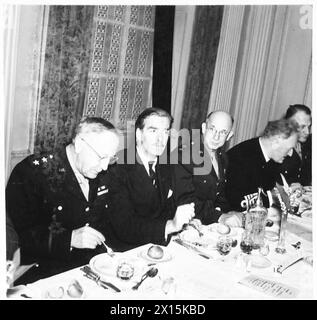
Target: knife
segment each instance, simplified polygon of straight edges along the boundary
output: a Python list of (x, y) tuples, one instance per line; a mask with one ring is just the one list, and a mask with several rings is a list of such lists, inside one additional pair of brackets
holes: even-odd
[(201, 256), (207, 259), (213, 258), (212, 257), (202, 252), (197, 248), (196, 247), (182, 241), (182, 240), (178, 238), (173, 240), (174, 241), (179, 244), (183, 246), (188, 249), (190, 249), (194, 251), (200, 255)]
[(86, 265), (79, 270), (82, 270), (85, 274), (85, 276), (95, 281), (97, 284), (106, 289), (110, 288), (117, 292), (121, 292), (121, 290), (117, 287), (111, 283), (107, 281), (101, 280), (99, 275), (94, 272), (88, 265)]

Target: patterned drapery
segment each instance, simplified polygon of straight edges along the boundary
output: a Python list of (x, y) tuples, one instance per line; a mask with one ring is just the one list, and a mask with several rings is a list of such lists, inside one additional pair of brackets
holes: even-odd
[(43, 78), (35, 144), (35, 152), (49, 151), (58, 149), (70, 141), (73, 129), (78, 120), (82, 117), (84, 105), (85, 93), (89, 68), (89, 64), (94, 10), (94, 6), (50, 6), (46, 48), (45, 53), (44, 71)]
[(187, 82), (185, 91), (185, 95), (181, 128), (199, 128), (206, 117), (215, 67), (218, 47), (223, 13), (223, 6), (197, 6), (196, 11), (194, 31), (192, 37), (191, 52), (187, 77)]

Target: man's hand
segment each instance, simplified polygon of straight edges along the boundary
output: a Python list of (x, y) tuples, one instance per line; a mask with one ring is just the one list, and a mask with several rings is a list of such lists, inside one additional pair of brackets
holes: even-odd
[(194, 203), (190, 203), (192, 204), (187, 204), (179, 206), (178, 206), (174, 217), (173, 220), (168, 220), (166, 226), (165, 231), (165, 235), (167, 238), (167, 235), (181, 230), (184, 224), (188, 224), (191, 219), (195, 216)]
[(243, 214), (241, 212), (231, 211), (230, 212), (222, 214), (219, 218), (218, 221), (220, 223), (225, 224), (231, 227), (242, 227), (242, 216)]
[(105, 237), (98, 231), (86, 225), (86, 226), (73, 230), (71, 238), (71, 247), (83, 249), (83, 248), (94, 249), (104, 241), (105, 241)]

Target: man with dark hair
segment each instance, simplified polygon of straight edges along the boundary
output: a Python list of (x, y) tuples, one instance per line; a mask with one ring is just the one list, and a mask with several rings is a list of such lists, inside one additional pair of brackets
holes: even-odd
[(112, 124), (101, 118), (82, 118), (76, 129), (72, 142), (60, 153), (44, 154), (38, 155), (34, 154), (27, 157), (14, 168), (10, 176), (6, 189), (6, 210), (19, 237), (21, 248), (21, 264), (39, 263), (39, 267), (27, 273), (21, 278), (20, 283), (34, 281), (40, 278), (52, 275), (89, 262), (90, 258), (98, 253), (106, 252), (102, 243), (105, 239), (105, 217), (107, 209), (108, 193), (108, 178), (106, 172), (109, 164), (116, 161), (115, 155), (119, 142), (119, 137)]
[(291, 156), (285, 158), (279, 169), (285, 177), (287, 182), (290, 184), (295, 182), (299, 182), (302, 186), (307, 186), (312, 184), (312, 146), (311, 123), (312, 123), (311, 110), (307, 106), (299, 104), (290, 105), (286, 113), (285, 118), (295, 122), (298, 126), (298, 141), (295, 147)]
[(229, 163), (227, 171), (227, 181), (225, 189), (227, 198), (233, 210), (242, 211), (241, 202), (246, 195), (256, 193), (260, 186), (264, 191), (271, 190), (279, 179), (278, 163), (282, 163), (285, 157), (291, 154), (293, 148), (296, 144), (298, 139), (297, 126), (292, 122), (285, 119), (268, 122), (263, 134), (259, 137), (245, 141), (231, 148), (227, 153), (229, 159)]
[(175, 181), (174, 167), (164, 162), (160, 157), (166, 149), (172, 122), (172, 118), (166, 111), (156, 108), (148, 108), (141, 113), (135, 123), (136, 150), (125, 149), (120, 155), (126, 160), (127, 152), (135, 152), (135, 163), (129, 164), (125, 161), (119, 161), (117, 165), (110, 170), (111, 180), (109, 223), (111, 230), (109, 238), (111, 246), (118, 251), (124, 251), (148, 243), (167, 244), (172, 234), (181, 230), (184, 224), (188, 223), (194, 216), (194, 205), (190, 196), (186, 197), (176, 196), (174, 191)]
[[(230, 206), (224, 194), (225, 174), (228, 160), (224, 148), (225, 143), (230, 140), (233, 134), (232, 128), (233, 126), (233, 119), (229, 113), (220, 110), (209, 113), (206, 120), (202, 125), (201, 136), (193, 135), (190, 143), (182, 143), (175, 152), (178, 152), (178, 161), (180, 165), (175, 171), (180, 173), (184, 171), (190, 175), (191, 179), (184, 181), (180, 179), (176, 179), (177, 187), (181, 189), (184, 184), (193, 184), (195, 191), (195, 217), (199, 219), (203, 224), (208, 224), (217, 222), (222, 213), (226, 213), (230, 210)], [(185, 161), (187, 156), (190, 161)], [(182, 174), (183, 178), (188, 176)]]

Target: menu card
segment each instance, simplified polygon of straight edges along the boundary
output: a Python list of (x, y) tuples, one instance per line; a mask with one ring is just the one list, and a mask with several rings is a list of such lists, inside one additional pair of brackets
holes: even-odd
[(289, 286), (279, 282), (268, 280), (254, 275), (250, 275), (240, 280), (239, 283), (269, 295), (274, 297), (283, 298), (294, 298), (298, 295), (299, 291), (298, 289)]

